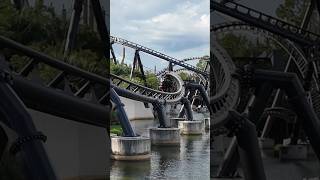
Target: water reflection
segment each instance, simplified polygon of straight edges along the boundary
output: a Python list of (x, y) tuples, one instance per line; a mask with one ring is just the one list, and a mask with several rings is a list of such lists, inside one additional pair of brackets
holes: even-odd
[(145, 179), (145, 177), (149, 177), (150, 176), (151, 164), (150, 160), (146, 161), (133, 161), (135, 162), (127, 161), (114, 161), (112, 162), (111, 173), (111, 179), (118, 180), (122, 180), (141, 179)]
[(209, 179), (209, 163), (210, 165), (209, 156), (209, 135), (207, 132), (206, 134), (194, 136), (181, 136), (180, 142), (180, 146), (153, 146), (151, 154), (151, 160), (142, 162), (126, 162), (114, 161), (112, 165), (111, 172), (111, 179), (119, 179), (123, 180), (130, 179), (184, 179), (182, 180), (191, 179)]
[(178, 146), (169, 146), (165, 147), (157, 146), (156, 147), (152, 147), (152, 167), (153, 171), (150, 177), (148, 178), (158, 178), (167, 177), (167, 175), (171, 173), (170, 171), (177, 168), (177, 163), (180, 159), (180, 147)]

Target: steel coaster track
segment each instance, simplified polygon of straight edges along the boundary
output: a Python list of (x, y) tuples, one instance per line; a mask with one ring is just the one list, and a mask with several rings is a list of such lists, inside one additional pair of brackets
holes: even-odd
[(202, 75), (186, 69), (184, 68), (178, 68), (180, 69), (176, 69), (172, 71), (169, 71), (165, 69), (157, 73), (156, 76), (159, 76), (157, 77), (165, 75), (166, 73), (173, 72), (178, 74), (182, 72), (187, 73), (193, 74), (194, 75), (198, 77), (200, 81), (199, 83), (204, 84), (204, 86), (207, 82), (207, 79), (203, 76)]
[(182, 59), (182, 61), (187, 62), (185, 61), (198, 60), (207, 60), (208, 62), (209, 58), (199, 57), (190, 57), (188, 58)]
[(157, 51), (151, 49), (143, 46), (136, 43), (134, 43), (124, 39), (112, 36), (110, 36), (110, 43), (116, 43), (124, 46), (129, 47), (134, 49), (154, 56), (167, 61), (174, 64), (178, 65), (187, 69), (203, 75), (203, 76), (207, 77), (209, 76), (208, 73), (196, 67), (186, 63), (182, 60), (179, 60), (175, 58), (169, 56)]
[(211, 83), (214, 83), (214, 87), (215, 89), (211, 91), (216, 93), (211, 95), (210, 100), (210, 104), (213, 110), (213, 114), (211, 116), (211, 124), (212, 128), (217, 128), (221, 126), (226, 118), (228, 114), (229, 110), (230, 110), (236, 107), (239, 101), (240, 95), (240, 86), (239, 81), (231, 76), (235, 72), (236, 68), (231, 58), (222, 47), (221, 47), (212, 35), (211, 43), (212, 51), (213, 51), (211, 57), (213, 58), (211, 67), (213, 72), (212, 76), (213, 76)]
[(179, 72), (190, 73), (198, 77), (200, 81), (198, 82), (203, 84), (205, 85), (206, 84), (208, 80), (203, 76), (200, 74), (198, 74), (192, 71), (190, 71), (184, 68), (178, 68), (180, 69), (176, 69), (172, 72), (181, 73)]
[[(160, 101), (164, 103), (178, 103), (184, 94), (183, 81), (174, 73), (167, 73), (164, 75), (173, 77), (173, 78), (177, 87), (177, 92), (164, 92), (148, 88), (126, 80), (117, 76), (110, 74), (110, 79), (83, 70), (79, 68), (66, 63), (61, 60), (57, 59), (36, 51), (32, 49), (0, 35), (0, 44), (7, 49), (15, 50), (20, 55), (27, 56), (29, 61), (22, 69), (20, 72), (15, 72), (14, 75), (22, 84), (17, 91), (23, 91), (25, 83), (30, 82), (34, 84), (35, 82), (29, 79), (37, 73), (39, 65), (47, 65), (59, 71), (57, 75), (47, 83), (40, 82), (36, 82), (39, 86), (40, 83), (47, 90), (59, 92), (72, 97), (76, 97), (80, 100), (84, 100), (101, 108), (108, 104), (108, 93), (107, 91), (108, 87), (113, 88), (117, 91), (126, 91), (129, 97), (139, 97), (148, 101)], [(77, 88), (71, 88), (71, 81), (76, 78), (80, 81), (80, 86)], [(86, 94), (92, 95), (90, 99), (87, 99)], [(100, 91), (98, 93), (97, 87)], [(100, 92), (102, 88), (104, 91)], [(33, 95), (37, 97), (37, 94)]]
[[(195, 60), (204, 60), (209, 61), (209, 59), (205, 59), (202, 57), (189, 57), (191, 58), (187, 58), (180, 60), (184, 62)], [(165, 72), (168, 71), (168, 67), (166, 68), (165, 68), (157, 73), (156, 76), (159, 76)], [(173, 64), (174, 67), (176, 64)]]
[(230, 22), (226, 23), (223, 23), (214, 25), (212, 28), (213, 31), (217, 33), (222, 33), (238, 31), (248, 31), (256, 34), (258, 33), (274, 41), (281, 47), (291, 56), (294, 58), (294, 61), (299, 69), (299, 72), (302, 76), (304, 78), (306, 74), (307, 70), (308, 61), (305, 57), (303, 52), (293, 43), (290, 41), (286, 39), (284, 39), (279, 36), (249, 24), (242, 22)]
[[(295, 44), (289, 40), (287, 39), (282, 38), (278, 35), (274, 34), (262, 29), (256, 27), (252, 25), (247, 24), (243, 22), (230, 22), (228, 23), (223, 23), (212, 26), (212, 30), (217, 33), (222, 33), (236, 31), (247, 31), (255, 33), (258, 33), (272, 40), (278, 44), (285, 52), (291, 56), (298, 69), (300, 76), (304, 79), (306, 76), (308, 68), (308, 64), (309, 62), (300, 48)], [(319, 83), (318, 79), (319, 79), (317, 71), (319, 71), (315, 67), (315, 72), (311, 82), (311, 88), (310, 93), (313, 107), (314, 107), (317, 114), (320, 118), (320, 104)]]
[[(3, 51), (9, 59), (5, 59), (11, 63), (12, 55), (21, 57), (21, 61), (27, 62), (22, 68), (13, 70), (1, 69), (8, 77), (12, 78), (12, 94), (16, 93), (26, 106), (33, 109), (56, 116), (108, 129), (107, 125), (109, 112), (110, 98), (110, 93), (109, 89), (115, 90), (119, 95), (139, 101), (154, 103), (158, 106), (162, 107), (167, 103), (179, 103), (185, 92), (183, 81), (174, 73), (168, 73), (164, 76), (171, 76), (177, 88), (175, 92), (162, 92), (142, 86), (113, 75), (109, 75), (111, 80), (93, 73), (88, 72), (79, 68), (66, 63), (61, 60), (51, 57), (43, 53), (39, 52), (7, 38), (0, 36), (1, 52)], [(39, 68), (44, 66), (52, 68), (56, 70), (53, 78), (45, 81), (41, 79)], [(48, 160), (42, 158), (39, 163), (48, 163)], [(5, 119), (2, 121), (10, 127), (10, 123)], [(72, 82), (78, 83), (77, 88), (72, 86)], [(40, 152), (39, 147), (36, 147), (37, 152)], [(7, 64), (3, 58), (1, 62)], [(46, 157), (45, 152), (42, 156)], [(90, 95), (89, 99), (86, 95)]]
[(125, 89), (132, 92), (133, 93), (150, 98), (156, 99), (163, 102), (168, 103), (178, 103), (181, 99), (183, 97), (184, 93), (183, 81), (179, 78), (177, 74), (173, 72), (167, 72), (163, 75), (166, 76), (170, 76), (174, 78), (175, 84), (177, 87), (177, 91), (175, 92), (167, 92), (155, 90), (138, 84), (134, 83), (115, 75), (110, 74), (110, 80), (112, 81), (112, 85), (115, 86)]
[[(172, 71), (162, 71), (162, 73), (161, 74), (157, 74), (157, 76), (164, 76), (165, 74), (169, 72), (173, 72), (177, 74), (178, 75), (180, 75), (178, 74), (182, 72), (184, 73), (191, 74), (197, 77), (200, 80), (197, 83), (203, 86), (204, 86), (204, 87), (207, 91), (209, 90), (208, 81), (205, 77), (200, 74), (194, 72), (186, 69), (184, 68), (178, 68), (180, 69), (176, 69)], [(200, 94), (199, 93), (197, 89), (196, 95)]]
[(252, 25), (263, 29), (269, 31), (273, 33), (289, 39), (300, 44), (310, 46), (314, 45), (319, 44), (320, 37), (319, 35), (303, 29), (297, 26), (291, 24), (284, 21), (271, 16), (237, 3), (229, 1), (226, 3), (220, 3), (214, 0), (211, 0), (210, 9), (215, 10), (222, 13), (238, 19)]

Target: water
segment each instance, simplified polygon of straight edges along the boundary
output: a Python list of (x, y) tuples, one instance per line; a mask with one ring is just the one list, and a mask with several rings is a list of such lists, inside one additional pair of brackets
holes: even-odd
[(206, 133), (202, 135), (192, 136), (181, 136), (180, 142), (180, 146), (158, 147), (152, 146), (151, 153), (151, 159), (147, 161), (137, 161), (133, 162), (117, 161), (113, 161), (112, 163), (110, 175), (112, 180), (120, 180), (143, 179), (177, 179), (188, 180), (186, 179), (195, 180), (204, 180), (209, 179), (210, 169), (210, 156), (209, 143), (210, 145), (209, 133)]

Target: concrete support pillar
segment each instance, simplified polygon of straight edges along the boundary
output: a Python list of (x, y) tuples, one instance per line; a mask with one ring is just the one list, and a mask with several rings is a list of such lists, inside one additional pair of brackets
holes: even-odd
[(179, 121), (178, 126), (179, 130), (180, 128), (180, 133), (186, 135), (201, 135), (203, 133), (204, 129), (204, 125), (203, 121)]
[(180, 145), (180, 133), (179, 128), (151, 128), (150, 131), (151, 144), (154, 145)]
[(186, 121), (186, 118), (170, 118), (170, 125), (169, 123), (170, 127), (174, 127), (177, 128), (178, 126), (179, 121)]
[(136, 137), (130, 137), (112, 136), (111, 139), (111, 147), (112, 153), (111, 158), (115, 160), (135, 161), (142, 160), (148, 160), (150, 159), (151, 147), (150, 138), (138, 136)]

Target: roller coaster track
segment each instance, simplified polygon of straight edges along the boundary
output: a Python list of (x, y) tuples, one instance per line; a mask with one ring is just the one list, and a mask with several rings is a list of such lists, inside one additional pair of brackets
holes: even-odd
[[(165, 104), (170, 103), (179, 103), (185, 94), (184, 84), (180, 77), (173, 72), (165, 73), (164, 76), (170, 76), (175, 88), (174, 92), (164, 92), (142, 86), (124, 79), (115, 75), (109, 74), (105, 77), (89, 72), (42, 53), (2, 36), (0, 36), (0, 59), (1, 67), (0, 71), (1, 75), (5, 74), (8, 79), (3, 83), (6, 87), (10, 87), (9, 82), (12, 88), (10, 92), (18, 97), (17, 101), (21, 100), (28, 108), (53, 115), (59, 117), (108, 129), (108, 125), (110, 109), (110, 87), (112, 92), (116, 91), (121, 96), (143, 102), (154, 103), (159, 120), (164, 119), (159, 112), (159, 108), (162, 112)], [(41, 157), (41, 160), (32, 162), (34, 166), (39, 165), (45, 169), (51, 169), (49, 160)], [(23, 130), (25, 124), (19, 124), (6, 118), (0, 120), (9, 127), (13, 124)], [(18, 64), (23, 65), (22, 69), (13, 65), (14, 69), (9, 69), (5, 60), (12, 64), (14, 60), (18, 60)], [(41, 73), (42, 68), (48, 68), (53, 70), (49, 77), (43, 77)], [(42, 145), (35, 147), (37, 153), (41, 152)], [(32, 124), (31, 117), (26, 123)], [(40, 155), (47, 157), (45, 152)], [(48, 164), (48, 167), (41, 165)], [(26, 109), (23, 109), (27, 115)], [(4, 68), (1, 64), (5, 64)], [(2, 77), (1, 81), (5, 80)], [(11, 113), (12, 117), (15, 114)]]
[(211, 41), (212, 52), (211, 56), (213, 59), (211, 60), (212, 64), (211, 66), (213, 73), (211, 78), (214, 82), (211, 81), (213, 84), (214, 89), (210, 90), (215, 93), (212, 93), (210, 99), (210, 104), (213, 110), (213, 114), (211, 116), (211, 125), (213, 128), (220, 127), (224, 122), (228, 114), (230, 109), (232, 109), (236, 107), (239, 101), (240, 95), (240, 85), (238, 80), (232, 77), (232, 74), (235, 73), (236, 68), (231, 58), (227, 53), (218, 43), (213, 37)]
[[(204, 60), (209, 61), (209, 58), (199, 57), (189, 57), (191, 58), (187, 58), (180, 60), (184, 62), (196, 60)], [(166, 68), (165, 68), (157, 73), (156, 76), (159, 76), (165, 72), (168, 71), (168, 67)], [(176, 64), (173, 64), (174, 67)], [(181, 69), (183, 68), (178, 68)]]
[(112, 85), (123, 88), (136, 94), (150, 98), (157, 99), (166, 103), (177, 103), (182, 98), (184, 94), (184, 90), (183, 83), (178, 76), (178, 75), (173, 72), (167, 72), (163, 75), (166, 76), (170, 76), (174, 78), (176, 83), (175, 84), (177, 88), (176, 92), (167, 92), (155, 90), (144, 86), (140, 85), (134, 83), (112, 74), (110, 76), (111, 82), (112, 80)]
[(136, 50), (141, 51), (143, 52), (154, 56), (167, 61), (176, 65), (178, 65), (187, 69), (194, 72), (201, 74), (206, 77), (208, 77), (208, 73), (196, 67), (189, 64), (185, 63), (185, 61), (174, 58), (157, 51), (151, 49), (143, 46), (118, 37), (110, 36), (110, 44), (115, 43), (132, 48)]
[(198, 60), (207, 60), (208, 62), (209, 58), (205, 57), (190, 57), (188, 58), (182, 59), (182, 61), (187, 62), (185, 61)]
[(222, 13), (230, 16), (255, 26), (266, 30), (273, 33), (289, 39), (297, 43), (310, 46), (314, 45), (319, 44), (320, 36), (317, 34), (304, 30), (299, 27), (286, 22), (268, 15), (235, 2), (228, 1), (227, 3), (220, 3), (214, 0), (211, 0), (210, 9), (215, 10)]
[[(214, 32), (219, 33), (239, 31), (248, 31), (252, 32), (256, 34), (258, 33), (264, 36), (265, 37), (270, 39), (277, 43), (285, 52), (291, 56), (298, 69), (298, 72), (303, 80), (306, 76), (308, 68), (308, 64), (309, 62), (300, 48), (295, 44), (289, 40), (287, 39), (282, 38), (276, 34), (274, 34), (270, 32), (256, 27), (252, 25), (247, 24), (243, 22), (233, 22), (229, 23), (224, 23), (215, 25), (211, 28)], [(317, 68), (314, 68), (315, 72), (311, 82), (311, 88), (310, 92), (312, 103), (313, 106), (318, 116), (320, 117), (320, 100), (319, 87)]]
[[(173, 73), (167, 73), (164, 75), (173, 77), (175, 83), (177, 88), (175, 92), (163, 92), (139, 85), (114, 75), (110, 74), (110, 79), (88, 72), (57, 59), (36, 51), (32, 49), (7, 38), (0, 36), (0, 43), (2, 48), (6, 48), (6, 50), (14, 50), (14, 54), (22, 57), (26, 56), (28, 61), (24, 67), (18, 72), (13, 73), (14, 80), (19, 84), (13, 87), (25, 102), (27, 106), (35, 107), (36, 110), (42, 110), (46, 107), (41, 107), (35, 105), (33, 100), (41, 98), (42, 97), (37, 97), (37, 94), (27, 94), (23, 91), (28, 88), (27, 85), (31, 86), (35, 84), (42, 87), (46, 91), (61, 93), (65, 96), (76, 98), (80, 102), (84, 101), (88, 104), (92, 105), (101, 110), (105, 109), (105, 105), (109, 104), (108, 95), (108, 87), (114, 88), (117, 91), (126, 92), (128, 96), (136, 99), (140, 98), (147, 102), (156, 100), (165, 103), (178, 103), (184, 95), (184, 89), (182, 80), (178, 76)], [(46, 65), (58, 71), (56, 76), (48, 81), (50, 83), (45, 83), (37, 81), (32, 81), (38, 72), (38, 66)], [(88, 123), (99, 126), (105, 126), (106, 113), (104, 117), (96, 118), (101, 120), (98, 122), (94, 120), (95, 118), (91, 118)], [(71, 82), (75, 79), (78, 79), (78, 86), (75, 88), (71, 86)], [(88, 93), (92, 98), (87, 98)], [(34, 79), (39, 79), (39, 77)]]
[[(203, 84), (205, 85), (208, 81), (205, 77), (200, 74), (194, 72), (186, 69), (184, 68), (178, 68), (180, 69), (176, 69), (172, 71), (173, 72), (178, 74), (180, 73), (184, 73), (191, 74), (199, 78), (199, 83)], [(171, 71), (168, 71), (167, 69), (163, 69), (165, 70), (160, 71), (155, 75), (158, 76), (162, 76), (167, 73)]]

